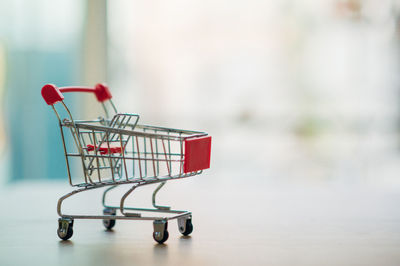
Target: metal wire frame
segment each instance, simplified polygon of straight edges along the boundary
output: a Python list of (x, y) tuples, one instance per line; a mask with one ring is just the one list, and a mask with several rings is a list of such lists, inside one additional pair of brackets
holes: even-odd
[[(118, 114), (114, 105), (110, 99), (111, 106), (116, 115), (110, 120), (110, 114), (104, 104), (103, 105), (107, 117), (93, 120), (74, 120), (69, 110), (62, 100), (61, 104), (67, 112), (69, 119), (62, 119), (54, 106), (52, 107), (58, 118), (66, 162), (68, 176), (70, 185), (79, 188), (61, 197), (57, 205), (57, 211), (60, 217), (74, 219), (114, 219), (137, 220), (167, 220), (185, 217), (190, 218), (192, 212), (169, 209), (171, 207), (156, 205), (156, 195), (167, 181), (184, 178), (200, 174), (202, 170), (188, 173), (183, 172), (184, 153), (183, 144), (186, 139), (208, 135), (202, 132), (137, 124), (140, 116), (129, 114)], [(114, 209), (119, 209), (123, 215), (73, 215), (63, 214), (61, 210), (63, 201), (68, 198), (78, 193), (107, 186), (110, 186), (103, 193), (102, 203), (105, 208)], [(152, 194), (152, 202), (154, 209), (125, 207), (125, 200), (137, 187), (157, 183), (159, 184)], [(112, 189), (118, 186), (128, 184), (133, 185), (121, 198), (119, 207), (106, 204), (106, 194)], [(77, 157), (81, 159), (84, 178), (84, 182), (73, 184), (72, 179), (69, 158)], [(77, 152), (73, 153), (69, 152), (65, 140), (64, 129), (71, 133)], [(152, 216), (143, 216), (137, 213), (131, 213), (126, 211), (157, 212), (176, 214), (170, 217)], [(110, 152), (105, 154), (101, 154), (101, 145), (105, 143), (109, 152), (113, 143), (118, 143), (122, 151), (115, 154)], [(110, 170), (112, 179), (103, 179), (101, 171)], [(161, 175), (160, 166), (165, 164), (167, 171), (167, 175)], [(128, 173), (127, 161), (132, 161), (132, 175)], [(172, 151), (172, 143), (179, 143), (179, 151)], [(148, 163), (152, 165), (153, 175), (148, 175)], [(88, 152), (88, 142), (94, 146), (93, 153)], [(140, 149), (139, 139), (143, 139), (143, 150)], [(173, 169), (174, 164), (178, 164), (177, 171)], [(93, 178), (97, 171), (97, 181)], [(126, 147), (133, 147), (130, 151)], [(132, 117), (136, 117), (132, 123)], [(126, 178), (123, 178), (123, 171)]]
[[(123, 178), (127, 181), (137, 178), (142, 180), (147, 178), (158, 177), (163, 171), (166, 176), (179, 175), (183, 175), (184, 152), (183, 148), (183, 144), (185, 140), (194, 136), (202, 136), (207, 134), (201, 133), (192, 134), (184, 131), (171, 135), (168, 131), (166, 135), (160, 128), (152, 129), (153, 133), (148, 131), (152, 128), (145, 126), (146, 132), (108, 127), (77, 123), (73, 124), (65, 121), (62, 127), (76, 127), (81, 141), (83, 154), (78, 152), (66, 152), (67, 161), (71, 158), (83, 158), (83, 163), (82, 165), (84, 174), (87, 178), (83, 182), (73, 183), (72, 179), (69, 175), (71, 186), (82, 186), (105, 182), (111, 178), (112, 183)], [(101, 154), (100, 150), (103, 145), (108, 151), (118, 147), (122, 152)], [(89, 141), (95, 147), (93, 152), (89, 152), (86, 146)], [(103, 175), (108, 174), (102, 170), (109, 170), (107, 179)], [(94, 179), (97, 172), (97, 180)], [(172, 150), (175, 145), (176, 150)]]
[[(208, 135), (202, 132), (176, 129), (172, 128), (158, 127), (138, 124), (139, 116), (135, 114), (117, 113), (112, 119), (108, 118), (103, 118), (92, 120), (74, 120), (67, 106), (62, 101), (62, 104), (68, 114), (68, 119), (61, 120), (61, 118), (53, 105), (53, 109), (58, 117), (65, 156), (68, 176), (70, 185), (82, 187), (97, 184), (115, 182), (125, 176), (125, 180), (127, 181), (137, 178), (142, 179), (154, 177), (158, 177), (161, 173), (160, 169), (164, 164), (167, 171), (166, 177), (178, 174), (173, 170), (179, 169), (179, 175), (183, 175), (183, 166), (184, 158), (183, 143), (186, 139), (196, 137)], [(70, 158), (80, 158), (83, 171), (84, 182), (74, 183), (71, 173), (70, 162)], [(69, 152), (66, 143), (64, 130), (69, 131), (72, 136), (75, 148), (75, 152)], [(119, 146), (121, 153), (116, 153), (109, 152), (103, 155), (100, 150), (104, 144), (109, 151), (114, 147)], [(173, 153), (171, 146), (176, 143), (180, 148)], [(108, 178), (103, 178), (104, 170), (110, 170)], [(89, 152), (88, 143), (94, 146), (93, 154)], [(131, 161), (132, 165), (128, 170), (128, 162)], [(152, 171), (149, 171), (150, 164)], [(132, 173), (128, 173), (130, 168)], [(178, 168), (173, 165), (179, 165)]]

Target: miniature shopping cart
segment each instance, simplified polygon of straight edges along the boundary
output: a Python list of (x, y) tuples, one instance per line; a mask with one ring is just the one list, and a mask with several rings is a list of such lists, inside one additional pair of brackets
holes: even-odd
[[(116, 220), (152, 220), (154, 229), (153, 238), (159, 243), (165, 242), (169, 235), (167, 230), (168, 220), (177, 219), (179, 231), (185, 236), (190, 234), (193, 230), (192, 219), (192, 213), (188, 211), (173, 210), (169, 207), (156, 205), (156, 193), (170, 180), (175, 180), (197, 175), (210, 166), (211, 137), (202, 132), (152, 126), (138, 124), (139, 115), (135, 114), (119, 113), (111, 100), (112, 96), (107, 86), (98, 83), (94, 88), (86, 87), (57, 87), (51, 84), (47, 84), (42, 88), (41, 93), (46, 103), (52, 107), (58, 119), (60, 128), (70, 186), (76, 187), (76, 189), (58, 199), (57, 210), (59, 215), (57, 235), (65, 241), (72, 237), (73, 231), (73, 224), (75, 219), (102, 219), (105, 227), (109, 230), (114, 227)], [(93, 93), (104, 108), (105, 116), (92, 120), (74, 120), (64, 101), (63, 92), (86, 92)], [(76, 194), (102, 187), (106, 187), (102, 197), (103, 215), (70, 215), (62, 213), (61, 208), (64, 200)], [(125, 206), (125, 200), (137, 187), (152, 184), (158, 184), (152, 195), (152, 204), (154, 208), (137, 208)], [(129, 190), (121, 197), (119, 206), (111, 206), (106, 203), (106, 196), (109, 191), (123, 184), (131, 184)], [(80, 164), (83, 170), (83, 174), (73, 178), (72, 164)], [(159, 213), (159, 216), (145, 216), (149, 212)], [(117, 215), (118, 209), (122, 215)]]

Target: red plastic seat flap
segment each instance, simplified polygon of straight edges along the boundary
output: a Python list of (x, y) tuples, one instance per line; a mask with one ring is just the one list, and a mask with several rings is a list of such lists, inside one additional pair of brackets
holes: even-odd
[(185, 149), (184, 168), (184, 173), (187, 173), (201, 170), (210, 168), (211, 146), (211, 136), (189, 139), (185, 140), (184, 145)]

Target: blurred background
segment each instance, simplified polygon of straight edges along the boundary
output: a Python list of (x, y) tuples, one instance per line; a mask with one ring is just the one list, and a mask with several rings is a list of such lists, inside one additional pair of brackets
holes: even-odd
[[(43, 265), (44, 256), (50, 265), (130, 265), (134, 262), (144, 265), (400, 265), (400, 214), (397, 209), (400, 198), (400, 56), (400, 1), (394, 0), (234, 0), (111, 0), (0, 0), (0, 207), (7, 215), (0, 217), (0, 265)], [(119, 111), (141, 114), (139, 123), (205, 131), (213, 137), (211, 168), (198, 177), (171, 183), (160, 194), (160, 202), (194, 211), (193, 238), (180, 237), (175, 224), (169, 226), (170, 238), (166, 245), (153, 245), (151, 223), (119, 223), (115, 231), (105, 232), (99, 221), (76, 223), (72, 241), (59, 241), (55, 233), (57, 217), (55, 209), (57, 198), (70, 191), (59, 129), (55, 115), (42, 99), (40, 91), (44, 84), (93, 86), (101, 81), (108, 84)], [(67, 94), (66, 101), (76, 119), (95, 118), (103, 111), (92, 95)], [(76, 202), (70, 213), (101, 213), (100, 195), (86, 194)], [(133, 197), (133, 204), (149, 202), (150, 188), (145, 187), (146, 197)], [(109, 196), (118, 203), (122, 194)]]
[[(120, 111), (139, 113), (143, 123), (207, 131), (214, 137), (212, 160), (213, 173), (229, 176), (229, 182), (280, 182), (320, 184), (331, 183), (353, 183), (389, 186), (399, 186), (400, 154), (400, 83), (399, 79), (400, 3), (394, 0), (256, 1), (200, 1), (56, 0), (23, 0), (2, 1), (0, 7), (0, 184), (23, 180), (66, 179), (65, 165), (58, 126), (53, 113), (41, 98), (40, 88), (48, 82), (58, 86), (77, 85), (91, 86), (99, 82), (107, 82)], [(75, 118), (94, 117), (100, 110), (91, 96), (68, 96)]]

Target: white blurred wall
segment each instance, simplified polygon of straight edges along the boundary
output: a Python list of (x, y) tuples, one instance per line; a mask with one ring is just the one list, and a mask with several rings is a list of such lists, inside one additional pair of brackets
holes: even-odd
[(138, 112), (148, 120), (179, 123), (190, 126), (205, 120), (207, 129), (219, 137), (215, 157), (226, 160), (223, 166), (231, 165), (236, 173), (240, 170), (237, 165), (244, 169), (259, 172), (261, 177), (333, 179), (352, 179), (368, 182), (388, 179), (397, 184), (398, 157), (399, 83), (398, 75), (399, 67), (399, 9), (396, 1), (358, 0), (302, 1), (155, 1), (138, 1), (117, 0), (108, 3), (109, 27), (109, 82), (117, 92), (116, 98), (123, 109)]

